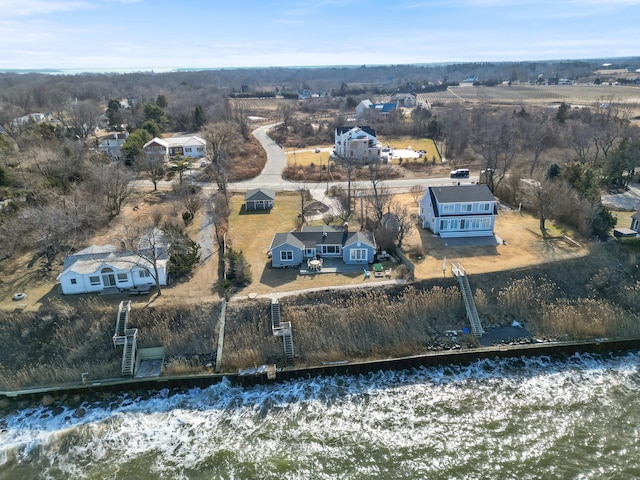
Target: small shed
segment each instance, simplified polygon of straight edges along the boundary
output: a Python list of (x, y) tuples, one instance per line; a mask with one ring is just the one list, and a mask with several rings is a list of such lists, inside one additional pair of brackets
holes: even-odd
[(617, 228), (613, 230), (614, 237), (619, 238), (635, 237), (638, 236), (638, 232), (634, 230), (627, 228)]
[(260, 188), (247, 191), (245, 195), (245, 211), (272, 209), (274, 207), (275, 195), (275, 191), (270, 189)]

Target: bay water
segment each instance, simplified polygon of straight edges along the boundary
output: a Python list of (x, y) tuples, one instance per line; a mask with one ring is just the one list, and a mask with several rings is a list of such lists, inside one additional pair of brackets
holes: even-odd
[(147, 400), (126, 398), (116, 407), (83, 404), (84, 415), (74, 415), (78, 409), (27, 408), (3, 418), (0, 436), (0, 479), (472, 479), (640, 479), (640, 353), (632, 352), (616, 356), (575, 355), (561, 362), (544, 357), (479, 361), (465, 366), (451, 366), (302, 380), (280, 384), (243, 388), (225, 383), (175, 394), (164, 391)]

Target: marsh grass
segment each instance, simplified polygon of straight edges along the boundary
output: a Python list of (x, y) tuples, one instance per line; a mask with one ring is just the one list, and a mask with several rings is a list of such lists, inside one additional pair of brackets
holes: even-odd
[[(45, 310), (34, 312), (4, 313), (0, 326), (0, 389), (16, 389), (55, 384), (78, 383), (87, 371), (89, 380), (121, 377), (121, 347), (114, 348), (112, 341), (115, 325), (117, 306), (109, 304), (99, 297), (91, 296), (68, 303), (56, 297)], [(189, 356), (206, 352), (210, 353), (217, 339), (214, 334), (219, 308), (209, 305), (157, 309), (147, 308), (132, 308), (129, 326), (139, 329), (138, 347), (145, 347), (163, 345), (167, 350), (168, 355), (178, 354)]]

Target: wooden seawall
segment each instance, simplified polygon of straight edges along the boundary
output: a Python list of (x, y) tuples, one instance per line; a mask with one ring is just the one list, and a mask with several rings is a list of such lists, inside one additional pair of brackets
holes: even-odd
[(221, 382), (225, 379), (234, 385), (249, 386), (274, 383), (307, 378), (340, 375), (356, 375), (385, 370), (396, 370), (445, 365), (462, 365), (484, 359), (546, 356), (558, 359), (565, 358), (577, 353), (606, 354), (640, 350), (640, 338), (632, 339), (607, 339), (591, 341), (567, 342), (553, 342), (530, 344), (496, 346), (462, 350), (436, 352), (408, 357), (355, 363), (341, 363), (305, 368), (295, 368), (278, 370), (274, 376), (265, 370), (259, 370), (254, 374), (217, 374), (213, 373), (179, 376), (164, 376), (140, 379), (133, 378), (127, 379), (121, 378), (75, 384), (11, 391), (0, 391), (0, 399), (4, 398), (13, 401), (39, 401), (45, 394), (57, 398), (75, 395), (86, 397), (93, 397), (110, 393), (115, 395), (139, 390), (154, 391), (165, 389), (187, 390), (193, 388), (204, 388)]

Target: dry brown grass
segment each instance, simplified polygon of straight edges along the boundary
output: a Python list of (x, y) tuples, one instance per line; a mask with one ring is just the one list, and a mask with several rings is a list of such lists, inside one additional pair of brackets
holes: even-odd
[[(90, 379), (116, 378), (121, 375), (122, 348), (115, 349), (112, 342), (118, 304), (95, 297), (85, 297), (69, 303), (61, 299), (55, 299), (39, 312), (6, 313), (0, 325), (0, 389), (16, 389), (42, 385), (61, 384), (80, 381), (82, 372), (88, 372)], [(138, 344), (140, 348), (164, 345), (169, 356), (191, 358), (195, 355), (211, 354), (217, 341), (214, 330), (220, 308), (216, 305), (205, 304), (197, 306), (183, 306), (179, 308), (145, 308), (137, 305), (132, 308), (129, 327), (139, 329)], [(205, 369), (201, 363), (198, 368)]]

